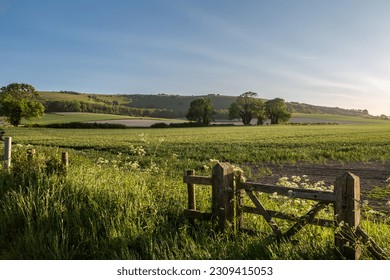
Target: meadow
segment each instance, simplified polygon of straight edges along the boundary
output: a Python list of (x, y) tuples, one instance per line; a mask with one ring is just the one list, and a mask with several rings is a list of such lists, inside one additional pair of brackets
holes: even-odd
[[(259, 234), (252, 236), (242, 233), (232, 236), (227, 233), (216, 233), (208, 221), (190, 224), (184, 215), (187, 201), (186, 185), (181, 180), (186, 169), (195, 169), (197, 174), (209, 175), (216, 161), (227, 161), (242, 168), (251, 177), (247, 164), (258, 166), (261, 173), (263, 163), (281, 164), (286, 163), (367, 162), (385, 163), (390, 161), (390, 123), (377, 121), (375, 123), (334, 125), (298, 125), (153, 129), (89, 129), (5, 128), (6, 136), (13, 136), (13, 168), (9, 171), (0, 169), (0, 258), (5, 259), (339, 259), (333, 240), (334, 229), (307, 226), (290, 242), (274, 243), (270, 237), (272, 229), (259, 217), (247, 217), (247, 221)], [(387, 215), (378, 215), (365, 202), (362, 227), (386, 252), (390, 254), (390, 221)], [(284, 199), (268, 197), (267, 205), (275, 209), (288, 209), (304, 213), (308, 206), (300, 200), (287, 203)], [(207, 210), (210, 206), (210, 188), (199, 188), (198, 205)], [(62, 151), (69, 151), (70, 165), (65, 169), (61, 166), (60, 157)], [(37, 153), (33, 159), (27, 160), (26, 149), (35, 148)], [(382, 194), (380, 188), (375, 188), (375, 196), (387, 195), (388, 186)], [(283, 179), (285, 183), (291, 184), (298, 177)], [(365, 251), (363, 258), (370, 259), (371, 255)]]
[(141, 119), (154, 120), (164, 121), (166, 119), (158, 119), (138, 117), (127, 116), (119, 115), (107, 114), (85, 113), (63, 112), (58, 112), (56, 113), (48, 113), (44, 115), (42, 119), (24, 120), (22, 121), (22, 125), (27, 125), (27, 126), (35, 124), (45, 125), (48, 124), (64, 123), (77, 122), (97, 122), (101, 121), (124, 120), (137, 120)]

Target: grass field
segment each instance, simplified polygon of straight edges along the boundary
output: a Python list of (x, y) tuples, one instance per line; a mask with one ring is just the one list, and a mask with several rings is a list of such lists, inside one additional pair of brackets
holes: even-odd
[[(102, 121), (123, 120), (130, 120), (141, 119), (156, 120), (163, 121), (168, 119), (145, 118), (141, 117), (136, 117), (117, 115), (104, 114), (88, 113), (77, 113), (60, 112), (56, 113), (52, 113), (46, 114), (40, 119), (24, 120), (23, 119), (22, 124), (26, 125), (31, 124), (50, 124), (59, 123), (82, 122), (89, 122)], [(176, 120), (172, 120), (173, 123)]]
[(67, 148), (96, 150), (126, 153), (131, 145), (142, 145), (149, 155), (159, 145), (158, 158), (163, 159), (175, 153), (181, 160), (181, 166), (188, 167), (185, 162), (200, 164), (210, 159), (215, 159), (232, 162), (237, 164), (247, 162), (257, 163), (262, 162), (289, 162), (306, 161), (323, 162), (327, 160), (350, 161), (383, 161), (390, 160), (390, 123), (385, 124), (361, 125), (336, 125), (326, 126), (322, 125), (296, 126), (209, 127), (188, 129), (184, 128), (168, 129), (91, 130), (66, 130), (35, 128), (9, 128), (6, 133), (13, 136), (16, 142), (23, 144), (42, 145)]
[[(277, 245), (269, 240), (271, 229), (260, 217), (247, 217), (251, 227), (259, 231), (258, 236), (217, 234), (208, 222), (200, 222), (194, 227), (189, 224), (183, 213), (186, 203), (186, 187), (182, 182), (182, 175), (186, 169), (196, 169), (197, 174), (209, 175), (215, 160), (228, 161), (236, 165), (295, 162), (317, 163), (330, 161), (347, 162), (390, 162), (390, 123), (378, 121), (370, 124), (281, 126), (219, 127), (158, 129), (94, 130), (27, 128), (5, 128), (6, 134), (15, 140), (12, 172), (0, 171), (0, 204), (0, 258), (9, 259), (336, 259), (341, 257), (334, 252), (333, 230), (310, 226), (306, 227), (290, 242)], [(369, 205), (365, 205), (362, 227), (386, 252), (390, 254), (390, 222), (388, 217), (371, 212)], [(269, 207), (304, 213), (310, 205), (298, 201), (288, 202), (284, 200), (265, 198)], [(210, 189), (200, 188), (197, 204), (205, 210), (210, 209)], [(65, 150), (70, 153), (70, 166), (66, 171), (61, 168), (60, 153)], [(37, 149), (37, 156), (29, 164), (26, 159), (26, 149), (30, 147)], [(290, 224), (280, 221), (281, 227), (285, 229)], [(374, 195), (383, 195), (376, 187)], [(366, 250), (363, 258), (371, 259)]]

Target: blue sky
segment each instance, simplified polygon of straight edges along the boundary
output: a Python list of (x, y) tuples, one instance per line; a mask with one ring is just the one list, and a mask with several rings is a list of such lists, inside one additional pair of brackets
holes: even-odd
[(366, 109), (372, 114), (390, 114), (390, 1), (370, 0), (289, 0), (115, 0), (0, 0), (0, 87), (13, 82), (29, 83), (39, 90), (69, 90), (92, 93), (127, 93), (199, 95), (213, 93), (237, 96), (246, 91), (254, 91), (264, 98), (282, 97), (286, 100), (334, 107)]

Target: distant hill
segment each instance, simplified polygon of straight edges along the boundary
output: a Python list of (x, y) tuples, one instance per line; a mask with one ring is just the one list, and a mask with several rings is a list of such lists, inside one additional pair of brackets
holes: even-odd
[[(80, 93), (71, 91), (64, 91), (60, 92), (40, 92), (40, 98), (45, 104), (46, 112), (81, 112), (102, 113), (117, 114), (135, 116), (173, 118), (183, 118), (186, 114), (191, 102), (196, 99), (202, 97), (209, 97), (217, 113), (216, 119), (226, 119), (228, 115), (228, 108), (235, 100), (237, 96), (229, 96), (216, 94), (212, 94), (201, 96), (188, 96), (164, 94), (158, 94), (154, 95), (148, 94), (115, 94), (117, 95)], [(292, 113), (327, 114), (350, 116), (354, 116), (373, 117), (365, 110), (355, 110), (313, 105), (295, 102), (289, 102), (287, 105), (288, 110)]]

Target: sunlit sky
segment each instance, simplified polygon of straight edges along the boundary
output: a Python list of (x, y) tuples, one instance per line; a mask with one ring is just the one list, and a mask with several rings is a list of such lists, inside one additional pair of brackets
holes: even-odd
[(256, 91), (260, 97), (269, 99), (279, 97), (289, 101), (353, 109), (367, 109), (372, 115), (390, 114), (390, 1), (370, 0), (290, 0), (69, 0), (0, 0), (0, 87), (16, 81), (31, 84), (38, 90), (68, 90), (91, 93), (121, 93), (202, 95), (211, 93), (237, 96), (246, 91)]

